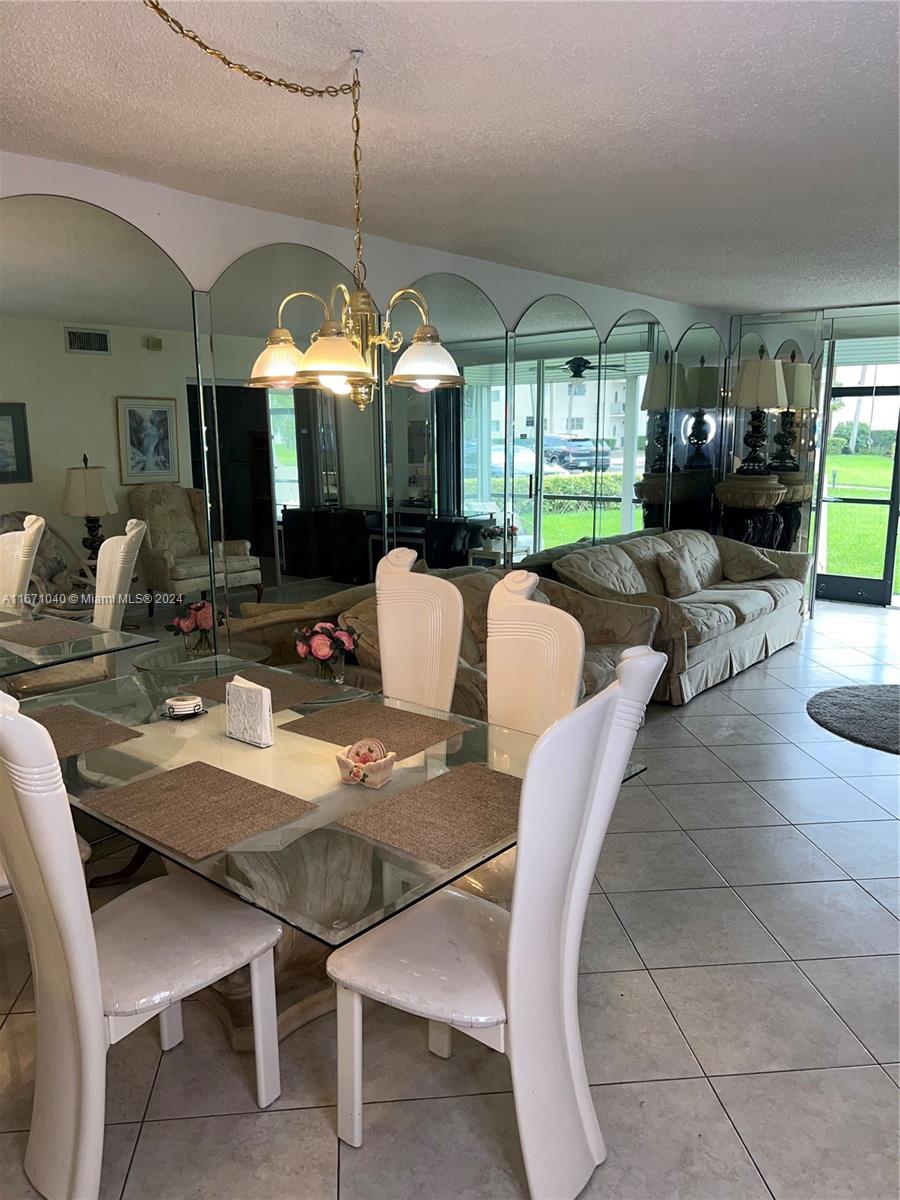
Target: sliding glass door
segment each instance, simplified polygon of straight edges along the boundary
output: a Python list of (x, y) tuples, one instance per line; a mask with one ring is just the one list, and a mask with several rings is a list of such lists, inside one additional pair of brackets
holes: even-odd
[(900, 503), (897, 448), (900, 429), (900, 343), (897, 338), (861, 338), (833, 343), (831, 382), (827, 390), (825, 439), (822, 451), (817, 506), (816, 597), (888, 606), (900, 589), (897, 549), (898, 514)]

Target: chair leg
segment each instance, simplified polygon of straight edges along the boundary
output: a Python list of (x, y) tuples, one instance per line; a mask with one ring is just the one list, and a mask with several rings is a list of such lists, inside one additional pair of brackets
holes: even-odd
[(444, 1059), (450, 1059), (452, 1048), (452, 1027), (442, 1022), (428, 1020), (428, 1048), (430, 1052)]
[(351, 1146), (360, 1147), (362, 1142), (362, 996), (339, 985), (336, 990), (337, 996), (338, 1119), (338, 1138)]
[(257, 598), (257, 603), (262, 603), (264, 592), (264, 585), (261, 583), (259, 583), (255, 585), (254, 584)]
[(249, 963), (250, 974), (258, 1107), (264, 1108), (271, 1104), (281, 1093), (277, 1010), (275, 991), (274, 962), (274, 951), (271, 949)]
[(182, 1005), (181, 1002), (175, 1002), (159, 1014), (160, 1041), (162, 1050), (166, 1051), (172, 1049), (184, 1040)]

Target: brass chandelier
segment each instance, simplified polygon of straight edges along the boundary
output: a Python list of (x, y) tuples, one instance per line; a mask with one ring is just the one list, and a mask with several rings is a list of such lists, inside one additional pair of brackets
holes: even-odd
[[(287, 82), (231, 60), (220, 50), (214, 49), (165, 10), (157, 0), (144, 0), (145, 5), (159, 16), (171, 30), (226, 66), (250, 79), (303, 97), (351, 96), (354, 176), (354, 231), (355, 255), (352, 292), (342, 283), (335, 284), (327, 301), (315, 292), (300, 290), (288, 294), (280, 303), (274, 327), (267, 336), (265, 347), (254, 363), (247, 386), (271, 388), (323, 388), (337, 395), (347, 395), (362, 412), (372, 403), (379, 379), (381, 345), (396, 354), (403, 342), (403, 333), (391, 331), (391, 315), (396, 305), (404, 300), (413, 304), (422, 319), (407, 349), (401, 356), (386, 383), (409, 386), (422, 393), (437, 388), (459, 386), (464, 382), (453, 357), (442, 345), (436, 328), (430, 323), (426, 298), (414, 288), (401, 288), (392, 295), (386, 309), (383, 327), (379, 332), (377, 309), (367, 288), (362, 236), (359, 103), (360, 87), (358, 64), (362, 51), (352, 51), (354, 66), (352, 82), (321, 88)], [(320, 304), (324, 318), (305, 351), (298, 346), (282, 318), (288, 303), (302, 297)]]

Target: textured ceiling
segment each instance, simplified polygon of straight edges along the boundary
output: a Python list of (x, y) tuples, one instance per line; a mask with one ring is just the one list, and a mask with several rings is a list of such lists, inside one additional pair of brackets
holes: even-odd
[[(734, 310), (766, 310), (889, 300), (896, 295), (898, 94), (896, 6), (892, 3), (764, 2), (729, 0), (606, 3), (280, 2), (170, 0), (174, 13), (232, 57), (300, 82), (335, 83), (349, 77), (348, 48), (363, 46), (364, 211), (368, 230), (393, 238), (654, 295)], [(245, 81), (171, 34), (138, 0), (6, 0), (0, 6), (5, 68), (0, 77), (4, 148), (151, 180), (188, 191), (340, 225), (351, 224), (349, 100), (304, 100)]]

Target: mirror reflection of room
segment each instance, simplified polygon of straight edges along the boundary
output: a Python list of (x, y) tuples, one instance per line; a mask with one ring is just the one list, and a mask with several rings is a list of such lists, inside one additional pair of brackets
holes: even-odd
[[(32, 516), (43, 522), (25, 594), (16, 597), (16, 607), (33, 614), (158, 633), (183, 602), (199, 602), (211, 593), (206, 495), (196, 484), (195, 451), (200, 416), (190, 406), (189, 392), (196, 382), (191, 290), (184, 275), (151, 239), (117, 216), (93, 205), (64, 197), (24, 195), (0, 201), (0, 350), (3, 365), (0, 404), (0, 535), (21, 530)], [(101, 603), (96, 593), (100, 556), (107, 539), (124, 537), (129, 526), (137, 559), (114, 584), (132, 603)], [(82, 677), (115, 670), (114, 654), (82, 664), (68, 663)], [(113, 577), (104, 570), (102, 587)]]

